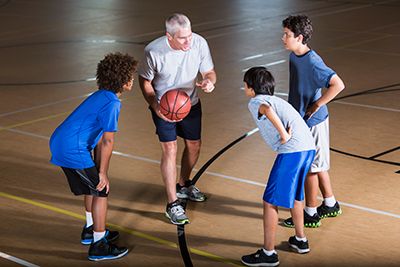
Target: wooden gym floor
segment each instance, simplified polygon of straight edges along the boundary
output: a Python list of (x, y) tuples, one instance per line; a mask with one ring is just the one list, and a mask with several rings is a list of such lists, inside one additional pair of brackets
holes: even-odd
[[(399, 131), (400, 127), (400, 45), (400, 1), (324, 0), (232, 0), (172, 1), (84, 0), (56, 1), (0, 0), (0, 230), (0, 266), (183, 266), (177, 244), (176, 228), (164, 217), (165, 195), (159, 169), (160, 149), (148, 109), (136, 83), (133, 92), (123, 95), (120, 125), (110, 169), (111, 189), (108, 218), (111, 227), (121, 231), (120, 244), (130, 247), (130, 253), (120, 260), (98, 263), (87, 261), (87, 248), (78, 243), (84, 212), (81, 198), (72, 196), (62, 171), (49, 163), (48, 140), (54, 129), (88, 94), (96, 90), (94, 76), (97, 62), (108, 52), (116, 51), (127, 52), (141, 60), (145, 44), (164, 33), (163, 20), (173, 12), (183, 12), (191, 18), (193, 31), (204, 36), (209, 42), (218, 76), (217, 88), (212, 95), (201, 94), (203, 106), (203, 144), (197, 170), (220, 149), (255, 126), (247, 109), (247, 100), (241, 88), (243, 71), (251, 66), (267, 65), (277, 79), (277, 95), (286, 99), (288, 88), (288, 53), (281, 44), (282, 29), (281, 22), (288, 14), (308, 14), (313, 21), (315, 31), (311, 45), (343, 79), (347, 87), (329, 107), (331, 132), (331, 176), (336, 197), (341, 202), (343, 213), (339, 218), (323, 220), (320, 229), (306, 229), (312, 251), (304, 256), (288, 251), (287, 240), (294, 230), (278, 226), (277, 248), (282, 266), (400, 266), (400, 173)], [(265, 145), (257, 133), (236, 145), (210, 166), (197, 185), (210, 196), (206, 203), (189, 203), (188, 212), (192, 223), (186, 227), (187, 242), (192, 249), (192, 259), (195, 266), (240, 266), (240, 257), (261, 247), (263, 240), (261, 199), (267, 177), (275, 156)], [(280, 210), (281, 221), (289, 216), (288, 210)]]

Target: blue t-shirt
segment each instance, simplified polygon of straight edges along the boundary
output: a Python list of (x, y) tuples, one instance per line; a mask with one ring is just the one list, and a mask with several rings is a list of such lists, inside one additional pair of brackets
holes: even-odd
[[(330, 80), (335, 73), (332, 69), (326, 66), (322, 59), (314, 50), (311, 50), (304, 55), (298, 56), (292, 52), (290, 55), (290, 87), (288, 101), (300, 114), (304, 118), (307, 109), (322, 96), (321, 88), (328, 88)], [(306, 122), (309, 127), (315, 126), (325, 120), (328, 116), (328, 110), (326, 105), (324, 105), (309, 119)]]
[[(257, 126), (261, 135), (265, 141), (271, 148), (273, 150), (279, 153), (288, 153), (313, 150), (315, 149), (315, 143), (310, 130), (299, 114), (289, 103), (282, 99), (274, 96), (266, 95), (258, 95), (250, 100), (248, 107)], [(259, 108), (261, 104), (264, 104), (272, 107), (286, 129), (290, 125), (292, 132), (292, 136), (289, 141), (282, 145), (280, 142), (280, 137), (279, 133), (273, 124), (268, 119), (265, 115), (259, 116)]]
[(89, 168), (95, 166), (91, 153), (97, 144), (100, 138), (104, 132), (116, 132), (118, 129), (118, 119), (121, 106), (121, 102), (114, 92), (106, 90), (98, 90), (90, 96), (83, 102), (66, 118), (64, 122), (56, 128), (50, 139), (50, 148), (52, 156), (50, 161), (54, 164), (63, 167), (79, 169)]

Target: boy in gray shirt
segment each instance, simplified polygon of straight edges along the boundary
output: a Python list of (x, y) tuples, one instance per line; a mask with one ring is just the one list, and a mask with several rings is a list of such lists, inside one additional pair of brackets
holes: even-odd
[(246, 95), (251, 97), (248, 107), (253, 118), (265, 142), (278, 154), (271, 171), (263, 197), (264, 215), (264, 247), (253, 254), (243, 256), (241, 260), (246, 266), (275, 266), (279, 265), (278, 255), (274, 248), (275, 242), (276, 227), (278, 223), (278, 206), (289, 208), (295, 224), (295, 235), (289, 238), (289, 246), (299, 253), (306, 253), (310, 251), (308, 241), (305, 236), (303, 221), (304, 183), (307, 174), (315, 155), (315, 145), (311, 134), (306, 124), (295, 109), (283, 99), (273, 96), (275, 84), (273, 76), (265, 67), (253, 67), (246, 72), (244, 78)]

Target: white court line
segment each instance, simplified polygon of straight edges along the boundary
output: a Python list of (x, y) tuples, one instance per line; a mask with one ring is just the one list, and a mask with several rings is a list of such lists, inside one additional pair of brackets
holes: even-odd
[(340, 101), (335, 101), (331, 103), (336, 103), (341, 104), (355, 106), (368, 108), (381, 110), (395, 112), (400, 112), (400, 110), (399, 109), (389, 108), (382, 107), (378, 106), (362, 104), (348, 102)]
[(269, 55), (280, 53), (286, 51), (286, 49), (279, 49), (281, 50), (277, 50), (269, 52), (259, 54), (251, 56), (246, 57), (239, 60), (241, 63), (241, 61), (245, 61), (254, 59), (262, 57)]
[(12, 256), (2, 252), (0, 252), (0, 257), (4, 258), (5, 259), (9, 260), (21, 265), (29, 267), (40, 267), (37, 265), (33, 264), (26, 261)]
[[(265, 188), (265, 183), (261, 183), (256, 181), (254, 181), (247, 179), (231, 176), (209, 171), (205, 171), (204, 173), (212, 176), (219, 177), (224, 179), (231, 180), (236, 182), (248, 184), (262, 187)], [(344, 202), (340, 201), (341, 205), (364, 211), (375, 214), (388, 216), (400, 219), (400, 215), (380, 210), (374, 209), (369, 208), (354, 204)], [(159, 165), (161, 161), (157, 160), (151, 159), (144, 157), (132, 155), (127, 153), (123, 153), (118, 151), (113, 151), (113, 154), (127, 158), (153, 163)], [(17, 131), (14, 129), (6, 129), (9, 131), (13, 131), (22, 134), (30, 136), (37, 137), (44, 139), (50, 139), (46, 136), (38, 135), (23, 131)], [(194, 173), (198, 171), (198, 169), (193, 169)], [(180, 164), (176, 166), (180, 169)], [(319, 199), (323, 199), (319, 197)]]
[[(277, 61), (261, 65), (258, 66), (260, 66), (267, 67), (275, 65), (281, 64), (286, 62), (286, 60), (279, 60)], [(242, 72), (245, 72), (251, 68), (250, 66), (249, 68), (243, 69)]]
[(61, 103), (67, 102), (72, 100), (86, 97), (92, 94), (93, 93), (89, 93), (89, 94), (82, 95), (80, 96), (72, 97), (65, 99), (57, 101), (51, 102), (45, 104), (29, 107), (31, 108), (27, 108), (14, 111), (0, 114), (0, 117), (3, 117), (14, 114), (28, 111), (32, 110), (49, 106), (54, 105)]

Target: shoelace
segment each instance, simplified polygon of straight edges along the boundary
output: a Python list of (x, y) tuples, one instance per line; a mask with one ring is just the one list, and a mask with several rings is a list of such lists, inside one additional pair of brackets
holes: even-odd
[(171, 208), (171, 213), (175, 214), (177, 216), (183, 215), (184, 213), (184, 208), (183, 210), (182, 206), (178, 205)]
[(192, 194), (196, 194), (201, 192), (200, 191), (196, 186), (192, 185), (191, 188), (191, 189)]

